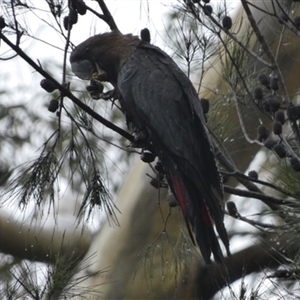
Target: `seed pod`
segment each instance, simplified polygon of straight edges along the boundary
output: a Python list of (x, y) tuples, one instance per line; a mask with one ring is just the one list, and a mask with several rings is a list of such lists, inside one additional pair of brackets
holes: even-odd
[(203, 113), (206, 114), (209, 112), (209, 100), (204, 98), (201, 98), (200, 100), (202, 107)]
[(167, 201), (170, 207), (174, 207), (178, 206), (178, 203), (174, 195), (172, 194), (174, 193), (168, 193), (167, 197)]
[(0, 30), (6, 27), (6, 24), (4, 19), (1, 15), (0, 17)]
[(76, 7), (77, 12), (81, 15), (85, 15), (86, 14), (87, 8), (85, 2), (82, 0), (77, 0)]
[(222, 25), (225, 30), (227, 30), (231, 29), (232, 25), (232, 21), (231, 17), (227, 16), (225, 16), (222, 21)]
[(258, 173), (254, 170), (252, 170), (248, 172), (248, 176), (251, 178), (256, 179), (258, 179)]
[(49, 111), (55, 113), (59, 106), (59, 104), (58, 100), (54, 99), (51, 99), (50, 104), (49, 102), (48, 109)]
[(280, 108), (280, 104), (275, 95), (270, 94), (266, 96), (263, 102), (263, 109), (267, 112), (275, 112)]
[(270, 111), (270, 112), (275, 113), (280, 108), (280, 104), (276, 97), (273, 96), (273, 97), (269, 99), (269, 103), (268, 103)]
[(280, 12), (279, 18), (279, 22), (280, 24), (284, 24), (289, 20), (287, 15), (286, 14), (282, 12), (281, 14)]
[(159, 160), (155, 165), (154, 167), (156, 171), (160, 172), (161, 173), (165, 173), (164, 167), (163, 166), (161, 162)]
[(68, 30), (69, 28), (70, 25), (70, 31), (72, 28), (72, 24), (70, 23), (69, 25), (69, 16), (66, 16), (65, 18), (64, 16), (63, 23), (65, 30)]
[(296, 120), (300, 119), (300, 105), (296, 106), (292, 105), (287, 108), (287, 114), (288, 118), (292, 121), (296, 121)]
[(157, 189), (165, 186), (162, 180), (161, 180), (157, 178), (153, 178), (150, 180), (150, 184)]
[(300, 172), (300, 162), (298, 158), (296, 157), (292, 157), (290, 160), (291, 165), (296, 172)]
[(208, 5), (204, 5), (206, 6), (203, 6), (203, 11), (205, 15), (211, 15), (213, 11), (213, 10), (212, 6)]
[(264, 142), (264, 146), (269, 149), (273, 149), (273, 148), (277, 143), (278, 142), (277, 139), (276, 139), (271, 136), (269, 136)]
[(255, 89), (254, 92), (254, 98), (257, 100), (262, 100), (263, 98), (263, 92), (262, 88), (259, 87)]
[(53, 7), (55, 8), (54, 15), (60, 18), (61, 16), (62, 11), (62, 7), (61, 4), (58, 4)]
[(279, 89), (278, 78), (276, 77), (272, 77), (270, 81), (270, 86), (273, 91), (277, 91)]
[(150, 180), (150, 184), (155, 188), (158, 189), (159, 187), (159, 181), (157, 179), (153, 178)]
[(57, 88), (56, 84), (52, 81), (48, 79), (45, 78), (41, 80), (40, 85), (41, 87), (49, 93), (50, 93), (57, 89)]
[(282, 133), (282, 123), (278, 121), (275, 121), (273, 124), (273, 130), (274, 134), (279, 135)]
[(226, 204), (229, 215), (234, 217), (238, 217), (238, 211), (236, 206), (234, 202), (230, 201), (229, 200)]
[(270, 133), (268, 129), (265, 125), (261, 124), (261, 126), (260, 124), (257, 130), (258, 134), (258, 140), (262, 142), (263, 141), (267, 139)]
[(258, 79), (260, 83), (268, 88), (270, 88), (270, 79), (268, 75), (264, 74), (260, 74), (258, 77)]
[(294, 23), (297, 28), (299, 28), (300, 26), (300, 16), (296, 16), (294, 19)]
[(275, 114), (275, 120), (281, 123), (282, 124), (284, 124), (285, 120), (285, 117), (283, 112), (281, 111), (277, 111)]
[(148, 163), (153, 162), (155, 159), (156, 155), (150, 152), (142, 152), (141, 156), (140, 157), (143, 162)]
[(269, 101), (266, 99), (262, 99), (264, 100), (260, 103), (259, 107), (262, 109), (266, 112), (270, 112), (270, 110)]
[(71, 25), (73, 25), (77, 23), (78, 21), (78, 15), (77, 11), (71, 8), (69, 12), (69, 21)]
[(287, 154), (286, 147), (281, 143), (276, 144), (273, 148), (273, 149), (277, 155), (281, 158), (287, 157), (288, 153)]
[(150, 43), (151, 39), (151, 37), (150, 32), (148, 28), (143, 28), (145, 29), (142, 29), (140, 33), (141, 39), (144, 42)]

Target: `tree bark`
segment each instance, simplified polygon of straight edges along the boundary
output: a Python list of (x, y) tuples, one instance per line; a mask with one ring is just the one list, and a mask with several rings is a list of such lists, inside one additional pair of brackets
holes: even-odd
[(76, 226), (78, 222), (74, 216), (62, 214), (58, 215), (56, 221), (51, 214), (41, 220), (39, 217), (26, 220), (12, 216), (11, 212), (9, 213), (2, 210), (0, 213), (0, 252), (11, 255), (18, 258), (49, 263), (53, 263), (58, 254), (65, 257), (79, 259), (83, 257), (89, 248), (92, 241), (92, 236), (89, 229), (81, 224)]

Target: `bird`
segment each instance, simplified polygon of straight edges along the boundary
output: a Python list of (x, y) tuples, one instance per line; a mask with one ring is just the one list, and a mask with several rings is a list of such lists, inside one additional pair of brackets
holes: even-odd
[(208, 264), (212, 263), (211, 256), (217, 262), (223, 262), (224, 256), (217, 236), (217, 232), (229, 257), (230, 253), (228, 236), (224, 223), (224, 211), (223, 192), (221, 178), (216, 161), (213, 147), (198, 94), (190, 80), (169, 55), (146, 39), (130, 34), (122, 34), (117, 29), (90, 37), (75, 48), (70, 55), (70, 62), (73, 73), (78, 77), (85, 80), (96, 78), (100, 81), (110, 82), (114, 88), (114, 93), (118, 99), (122, 110), (125, 115), (129, 129), (136, 132), (146, 140), (145, 145), (155, 153), (163, 166), (168, 185), (182, 211), (183, 215), (188, 227), (192, 229), (204, 261)]

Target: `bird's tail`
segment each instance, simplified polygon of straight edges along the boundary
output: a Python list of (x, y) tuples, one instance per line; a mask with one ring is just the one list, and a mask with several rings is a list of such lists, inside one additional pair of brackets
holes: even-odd
[(210, 257), (212, 253), (216, 262), (222, 262), (223, 258), (223, 254), (214, 228), (214, 222), (216, 223), (216, 227), (225, 246), (228, 254), (229, 254), (229, 244), (226, 231), (223, 222), (223, 215), (222, 208), (217, 205), (215, 209), (220, 209), (221, 211), (216, 213), (222, 218), (217, 220), (213, 220), (212, 215), (207, 206), (206, 201), (218, 201), (218, 199), (210, 199), (206, 200), (199, 194), (199, 190), (186, 178), (182, 178), (174, 169), (175, 173), (172, 173), (171, 180), (171, 188), (177, 199), (183, 212), (186, 221), (188, 226), (191, 223), (195, 236), (204, 260), (207, 263), (211, 263)]

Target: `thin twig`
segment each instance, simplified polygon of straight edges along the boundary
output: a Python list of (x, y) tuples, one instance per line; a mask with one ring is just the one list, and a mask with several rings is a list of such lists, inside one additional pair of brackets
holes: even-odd
[(266, 195), (266, 194), (259, 192), (244, 190), (239, 189), (231, 187), (227, 185), (224, 185), (224, 191), (231, 194), (242, 197), (253, 198), (260, 200), (264, 203), (269, 206), (273, 204), (278, 205), (285, 205), (291, 207), (299, 206), (299, 205), (296, 201), (292, 201), (283, 199), (281, 199)]
[(258, 179), (248, 176), (244, 174), (239, 171), (235, 172), (227, 172), (221, 171), (220, 173), (228, 176), (232, 176), (236, 178), (245, 178), (245, 179), (255, 183), (263, 185), (271, 188), (285, 195), (292, 197), (294, 197), (294, 195), (283, 189), (269, 182)]
[(259, 29), (251, 11), (248, 5), (248, 1), (244, 0), (241, 0), (242, 4), (247, 16), (251, 26), (256, 36), (259, 43), (260, 43), (265, 54), (268, 58), (270, 60), (271, 64), (270, 68), (279, 75), (279, 83), (284, 92), (284, 93), (287, 103), (290, 103), (290, 101), (286, 87), (283, 81), (283, 77), (280, 69), (269, 47)]
[(239, 103), (235, 90), (234, 90), (231, 85), (231, 91), (233, 92), (234, 96), (235, 105), (239, 121), (240, 126), (244, 136), (248, 143), (252, 144), (256, 144), (260, 146), (264, 146), (265, 145), (257, 140), (258, 139), (253, 140), (250, 138), (246, 130), (245, 124), (244, 123), (242, 114), (240, 110)]
[[(278, 230), (279, 226), (278, 225), (268, 224), (257, 221), (252, 220), (248, 218), (244, 217), (238, 212), (234, 213), (236, 214), (232, 214), (226, 213), (237, 220), (239, 220), (249, 224), (260, 230), (265, 231), (265, 229), (269, 229)], [(268, 231), (269, 233), (271, 232), (269, 231)]]
[[(285, 103), (287, 107), (291, 104), (291, 101), (288, 94), (286, 86), (283, 79), (283, 76), (279, 67), (265, 39), (261, 33), (259, 29), (251, 11), (248, 5), (248, 1), (244, 0), (241, 0), (241, 2), (245, 11), (252, 28), (256, 36), (259, 43), (260, 43), (265, 54), (267, 56), (271, 63), (271, 67), (272, 71), (276, 73), (278, 76), (278, 82), (283, 92), (284, 98), (284, 103)], [(294, 133), (297, 147), (300, 152), (300, 135), (296, 121), (290, 121), (292, 129)]]
[(11, 1), (11, 5), (12, 11), (13, 16), (15, 25), (16, 39), (16, 45), (18, 46), (20, 43), (20, 39), (22, 34), (19, 30), (18, 22), (16, 18), (15, 8), (14, 1)]
[[(212, 21), (212, 23), (218, 27), (218, 29), (222, 31), (227, 35), (245, 51), (257, 60), (267, 67), (272, 67), (272, 65), (261, 57), (261, 56), (258, 55), (247, 46), (242, 43), (235, 35), (228, 30), (225, 30), (217, 20), (211, 14), (206, 16)], [(194, 15), (203, 25), (204, 23), (195, 12), (195, 15)], [(203, 9), (204, 9), (204, 5), (200, 4), (198, 5)]]
[(66, 96), (87, 113), (105, 126), (116, 132), (125, 138), (132, 142), (134, 141), (134, 137), (129, 133), (121, 128), (117, 126), (101, 116), (81, 101), (70, 92), (66, 87), (62, 85), (58, 82), (48, 73), (39, 66), (26, 54), (17, 46), (12, 43), (4, 34), (0, 32), (0, 38), (10, 47), (32, 67), (38, 72), (46, 78), (54, 82), (59, 90)]
[[(218, 147), (215, 142), (214, 144), (214, 148), (218, 149), (218, 151), (216, 151), (216, 156), (218, 160), (223, 167), (230, 172), (238, 172), (238, 170), (235, 165), (233, 161), (226, 156), (221, 150), (220, 152), (220, 147)], [(261, 194), (264, 195), (264, 193), (252, 182), (245, 178), (238, 177), (237, 180), (249, 190), (249, 191), (254, 192), (257, 194)], [(275, 203), (268, 201), (268, 202), (264, 204), (268, 205), (273, 211), (278, 211), (282, 208), (276, 203)], [(284, 220), (285, 215), (281, 215), (281, 216)]]
[(97, 13), (97, 16), (107, 23), (109, 26), (111, 30), (115, 30), (119, 31), (119, 30), (115, 22), (113, 17), (112, 16), (105, 3), (103, 0), (96, 0), (100, 7), (103, 13), (103, 15), (98, 15)]

